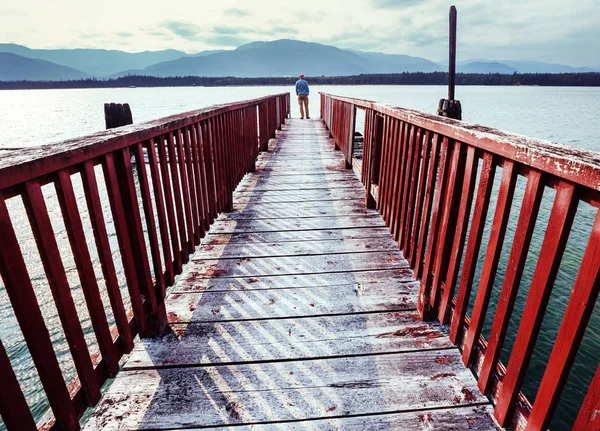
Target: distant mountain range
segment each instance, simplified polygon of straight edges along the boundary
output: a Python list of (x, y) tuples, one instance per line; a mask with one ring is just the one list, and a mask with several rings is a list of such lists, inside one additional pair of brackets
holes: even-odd
[[(181, 76), (286, 77), (303, 73), (309, 76), (340, 76), (410, 72), (430, 72), (447, 70), (446, 65), (418, 57), (339, 49), (333, 46), (284, 39), (268, 42), (254, 42), (243, 45), (234, 50), (214, 50), (191, 54), (175, 50), (149, 51), (134, 53), (112, 50), (90, 49), (31, 49), (17, 44), (0, 44), (0, 81), (31, 80), (69, 80), (87, 78), (114, 78), (129, 75), (145, 75), (162, 77)], [(576, 68), (569, 66), (529, 61), (494, 61), (483, 59), (457, 63), (457, 71), (468, 73), (555, 73), (596, 72), (590, 68)]]

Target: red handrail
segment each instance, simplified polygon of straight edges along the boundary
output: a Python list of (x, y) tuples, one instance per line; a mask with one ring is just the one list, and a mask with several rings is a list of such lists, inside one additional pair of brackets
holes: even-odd
[[(321, 93), (321, 114), (337, 147), (342, 150), (349, 167), (352, 162), (356, 108), (365, 110), (365, 121), (361, 179), (366, 189), (366, 204), (378, 209), (421, 283), (417, 308), (422, 318), (449, 325), (450, 339), (462, 349), (464, 363), (476, 372), (480, 390), (495, 402), (494, 414), (500, 425), (536, 429), (547, 428), (565, 385), (600, 290), (600, 213), (596, 218), (558, 335), (532, 407), (521, 390), (580, 200), (600, 208), (600, 154), (380, 103)], [(499, 359), (515, 303), (543, 194), (546, 188), (555, 188), (556, 194), (517, 335), (506, 367)], [(472, 286), (497, 166), (502, 168), (497, 201), (478, 286)], [(521, 204), (507, 270), (502, 274), (497, 273), (511, 208)], [(584, 423), (600, 411), (597, 374), (578, 418), (578, 424)], [(488, 340), (483, 338), (482, 331), (496, 276), (504, 276)], [(515, 203), (514, 192), (518, 176), (526, 178), (527, 183), (523, 201)], [(471, 316), (466, 315), (473, 287), (476, 291)]]
[[(256, 158), (289, 115), (289, 95), (285, 93), (242, 102), (220, 105), (144, 123), (124, 127), (81, 138), (7, 154), (0, 158), (0, 274), (50, 406), (51, 418), (45, 421), (44, 428), (78, 430), (81, 413), (99, 401), (101, 384), (118, 372), (120, 358), (132, 350), (134, 337), (156, 335), (166, 321), (165, 292), (219, 213), (231, 209), (233, 191), (245, 174), (253, 170)], [(76, 378), (66, 385), (16, 234), (15, 227), (25, 222), (32, 230), (76, 370)], [(99, 352), (89, 352), (67, 276), (42, 188), (50, 184), (58, 198), (62, 217)], [(8, 430), (33, 430), (37, 427), (4, 347), (0, 342), (0, 380), (4, 386), (0, 398), (0, 413)], [(115, 325), (111, 327), (101, 298), (103, 288), (97, 281), (77, 198), (86, 203), (104, 283)], [(129, 314), (124, 305), (107, 230), (108, 203), (133, 312)], [(7, 204), (12, 198), (21, 199), (27, 212), (27, 220), (18, 219), (8, 211)], [(73, 181), (75, 174), (80, 176), (84, 196), (78, 196)]]

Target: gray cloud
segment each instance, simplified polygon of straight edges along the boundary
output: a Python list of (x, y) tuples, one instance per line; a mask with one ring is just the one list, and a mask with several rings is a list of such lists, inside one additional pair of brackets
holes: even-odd
[(175, 21), (165, 21), (162, 25), (169, 31), (185, 39), (195, 41), (202, 34), (202, 30), (200, 27), (190, 23)]
[(395, 9), (406, 8), (426, 3), (426, 0), (371, 0), (371, 5), (376, 9)]
[(248, 39), (247, 37), (235, 35), (225, 34), (217, 35), (210, 36), (204, 40), (207, 43), (215, 46), (226, 47), (237, 47), (244, 44), (248, 43), (252, 41), (252, 39)]
[(249, 11), (237, 8), (230, 8), (225, 11), (225, 14), (229, 16), (240, 17), (246, 17), (251, 15)]
[(133, 33), (127, 32), (118, 32), (116, 35), (122, 38), (129, 38), (133, 37)]
[(298, 30), (292, 27), (276, 26), (269, 28), (261, 28), (259, 29), (251, 27), (229, 26), (221, 26), (214, 26), (212, 31), (218, 35), (246, 35), (247, 39), (251, 36), (258, 37), (282, 37), (300, 34)]

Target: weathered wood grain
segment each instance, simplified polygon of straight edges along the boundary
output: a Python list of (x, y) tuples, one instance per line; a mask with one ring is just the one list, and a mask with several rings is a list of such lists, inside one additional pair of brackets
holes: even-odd
[(418, 283), (385, 224), (374, 210), (364, 208), (364, 189), (351, 171), (344, 169), (343, 153), (336, 151), (320, 121), (298, 121), (286, 125), (283, 133), (269, 143), (270, 153), (262, 153), (256, 162), (257, 172), (245, 176), (234, 195), (234, 212), (220, 215), (167, 296), (168, 330), (159, 338), (141, 340), (83, 429), (232, 429), (288, 429), (465, 429), (484, 430), (497, 429), (488, 400), (479, 393), (472, 373), (463, 366), (460, 355), (440, 325), (420, 321), (417, 312)]
[(272, 231), (277, 232), (296, 230), (327, 229), (353, 228), (368, 227), (385, 227), (385, 225), (378, 215), (362, 215), (358, 216), (342, 216), (334, 218), (319, 217), (307, 218), (293, 218), (271, 219), (247, 220), (218, 220), (211, 228), (211, 233), (229, 233), (268, 232)]
[(311, 274), (381, 269), (407, 269), (408, 265), (399, 251), (385, 251), (366, 254), (338, 254), (327, 257), (319, 256), (291, 256), (259, 258), (225, 259), (217, 261), (211, 260), (207, 261), (195, 260), (189, 265), (196, 270), (195, 277), (200, 278), (237, 277), (278, 275)]
[(389, 233), (387, 229), (382, 227), (366, 227), (362, 228), (345, 228), (313, 230), (299, 230), (295, 231), (242, 233), (234, 232), (229, 234), (221, 233), (210, 233), (201, 243), (209, 245), (232, 243), (269, 243), (284, 242), (313, 241), (327, 239), (348, 239), (369, 238), (378, 237)]
[(356, 355), (429, 349), (453, 348), (440, 326), (424, 324), (414, 312), (385, 313), (315, 317), (300, 319), (295, 318), (238, 322), (171, 324), (168, 333), (158, 338), (144, 339), (135, 348), (124, 368), (126, 370), (145, 368), (245, 362), (270, 361), (335, 356)]
[[(486, 405), (446, 409), (410, 412), (390, 414), (383, 414), (315, 420), (304, 420), (293, 422), (285, 422), (247, 425), (248, 426), (229, 426), (214, 428), (201, 428), (205, 430), (249, 431), (280, 430), (298, 430), (317, 429), (323, 431), (361, 431), (365, 430), (374, 431), (409, 430), (448, 431), (454, 430), (477, 431), (498, 430), (499, 428), (493, 419), (491, 407)], [(196, 431), (200, 428), (190, 428), (190, 431)]]
[(227, 277), (219, 278), (198, 278), (193, 268), (186, 268), (178, 282), (169, 292), (174, 294), (178, 293), (191, 292), (241, 290), (259, 290), (285, 288), (299, 288), (323, 286), (337, 286), (347, 284), (356, 285), (360, 284), (373, 285), (380, 284), (393, 288), (397, 285), (409, 283), (414, 281), (413, 272), (408, 269), (382, 270), (350, 271), (339, 273), (306, 274), (286, 275), (273, 275), (257, 277), (243, 277), (231, 278)]
[(185, 322), (226, 321), (237, 320), (314, 316), (333, 314), (346, 314), (381, 311), (416, 310), (416, 296), (419, 286), (417, 282), (410, 282), (405, 284), (397, 284), (393, 287), (379, 284), (372, 285), (359, 283), (330, 286), (324, 285), (300, 289), (296, 288), (263, 290), (258, 289), (199, 292), (175, 293), (169, 296), (168, 319), (170, 323)]
[(363, 197), (364, 191), (359, 188), (345, 188), (341, 189), (330, 189), (286, 191), (243, 192), (238, 192), (234, 193), (234, 200), (240, 203), (249, 202), (258, 204), (272, 202), (287, 202), (312, 201), (321, 201), (356, 199)]
[(388, 251), (396, 244), (389, 236), (379, 236), (381, 237), (358, 239), (338, 239), (310, 241), (264, 243), (260, 244), (231, 244), (201, 245), (193, 259), (194, 260), (242, 259), (246, 258), (288, 256), (321, 255), (332, 255), (344, 253), (368, 253)]
[(243, 365), (195, 367), (187, 368), (122, 372), (108, 391), (84, 429), (93, 430), (122, 427), (140, 429), (171, 428), (260, 422), (345, 416), (349, 414), (366, 414), (471, 405), (488, 401), (480, 395), (470, 371), (462, 366), (457, 349), (371, 356)]
[(319, 204), (314, 202), (265, 203), (257, 206), (247, 203), (242, 203), (234, 202), (233, 208), (233, 212), (224, 214), (219, 218), (222, 220), (226, 219), (233, 220), (271, 218), (312, 217), (327, 217), (350, 216), (365, 214), (374, 214), (373, 210), (365, 208), (361, 199), (354, 200), (332, 201)]

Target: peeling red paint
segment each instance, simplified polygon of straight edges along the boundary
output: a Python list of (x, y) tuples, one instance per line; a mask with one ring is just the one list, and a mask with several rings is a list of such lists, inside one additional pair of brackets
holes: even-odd
[(440, 373), (433, 375), (430, 379), (432, 380), (436, 380), (448, 377), (454, 377), (457, 375), (454, 373)]

